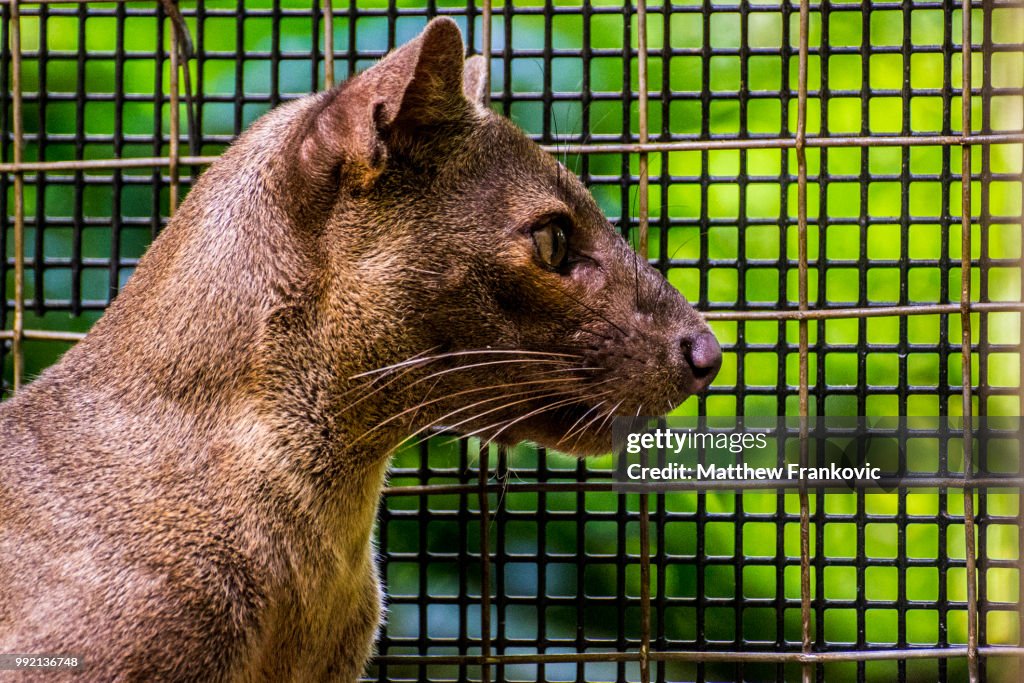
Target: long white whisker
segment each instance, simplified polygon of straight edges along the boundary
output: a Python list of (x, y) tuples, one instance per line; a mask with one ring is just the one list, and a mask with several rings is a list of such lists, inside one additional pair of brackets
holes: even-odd
[[(387, 377), (389, 373), (384, 373), (364, 383), (346, 390), (337, 397), (340, 399), (356, 391), (370, 388), (379, 381)], [(437, 348), (436, 346), (420, 352), (406, 359), (408, 361), (413, 361), (424, 355), (433, 351)]]
[[(343, 408), (341, 412), (344, 412), (354, 407), (360, 403), (370, 398), (403, 378), (416, 369), (414, 366), (407, 368), (379, 386), (369, 393), (357, 399)], [(389, 376), (383, 373), (375, 378), (366, 385), (366, 388), (371, 388), (376, 382)], [(350, 393), (353, 389), (343, 395)]]
[[(575, 447), (591, 425), (601, 418), (605, 414), (602, 412), (597, 412), (588, 422), (578, 429), (576, 438), (571, 447)], [(597, 406), (606, 405), (606, 401), (602, 400)], [(569, 438), (570, 434), (563, 438)]]
[[(409, 435), (404, 441), (411, 439), (439, 424), (447, 418), (462, 412), (484, 404), (526, 394), (534, 394), (521, 400), (499, 406), (449, 426), (455, 427), (482, 416), (502, 409), (506, 407), (542, 398), (547, 398), (564, 394), (564, 391), (557, 391), (546, 394), (536, 394), (532, 389), (527, 391), (491, 397), (454, 410), (433, 421)], [(397, 417), (392, 416), (356, 438), (351, 443), (355, 443)]]
[(582, 357), (577, 354), (568, 354), (510, 349), (477, 349), (443, 353), (423, 358), (412, 358), (387, 366), (364, 372), (351, 376), (350, 379), (356, 379), (400, 368), (412, 364), (426, 363), (447, 358), (476, 355), (501, 354), (509, 354), (535, 356), (541, 356), (551, 358), (563, 358), (578, 359)]
[(521, 364), (560, 364), (569, 365), (568, 361), (545, 359), (535, 359), (531, 358), (521, 359), (507, 359), (477, 363), (449, 368), (432, 373), (411, 383), (410, 387), (433, 378), (438, 377), (455, 372), (496, 365)]
[[(565, 395), (567, 391), (556, 391), (545, 394), (540, 394), (516, 401), (502, 405), (474, 415), (459, 422), (447, 426), (453, 429), (467, 423), (489, 414), (496, 412), (509, 407), (532, 401), (545, 399)], [(476, 432), (472, 432), (465, 435), (466, 437), (473, 436)], [(468, 407), (472, 407), (485, 401), (481, 401)], [(440, 420), (434, 422), (438, 424)], [(499, 422), (494, 424), (501, 424), (500, 420)], [(496, 397), (500, 399), (505, 397)]]
[(557, 443), (561, 443), (570, 437), (576, 427), (589, 415), (600, 407), (605, 402), (603, 401), (600, 403), (596, 404), (589, 409), (578, 419), (572, 424), (565, 434)]
[(350, 376), (349, 379), (356, 379), (369, 375), (383, 373), (389, 370), (397, 369), (409, 365), (421, 362), (425, 362), (430, 356), (426, 355), (434, 352), (440, 347), (436, 345), (423, 351), (417, 353), (397, 363), (354, 375)]
[(597, 428), (598, 430), (603, 429), (605, 424), (607, 423), (609, 419), (613, 418), (615, 413), (625, 400), (625, 398), (618, 403), (610, 410), (602, 421)]
[[(504, 431), (515, 424), (543, 412), (565, 406), (566, 405), (579, 402), (583, 399), (572, 399), (562, 401), (546, 406), (544, 406), (534, 411), (511, 421), (506, 424), (488, 438), (488, 443), (494, 439)], [(608, 396), (611, 392), (607, 391), (592, 397), (588, 397), (588, 399), (595, 398), (603, 395)]]
[(533, 377), (561, 373), (567, 373), (581, 371), (604, 371), (606, 368), (594, 367), (581, 367), (576, 366), (536, 372), (532, 372), (527, 375)]
[[(563, 379), (552, 379), (500, 384), (467, 389), (452, 394), (421, 402), (394, 415), (379, 423), (374, 429), (381, 427), (412, 412), (417, 412), (424, 407), (462, 395), (491, 391), (504, 388), (538, 384), (559, 385), (566, 382), (583, 382), (584, 378), (565, 378)], [(487, 401), (523, 395), (533, 392), (529, 390), (510, 394), (504, 394), (486, 399)]]
[[(566, 362), (561, 360), (551, 360), (527, 358), (528, 359), (506, 359), (450, 368), (427, 375), (410, 383), (407, 389), (429, 380), (455, 371), (472, 369), (490, 365), (510, 364), (555, 363), (561, 364)], [(367, 394), (354, 401), (345, 407), (342, 412), (346, 411), (380, 392), (415, 370), (418, 366), (409, 366), (399, 374)], [(369, 388), (388, 375), (382, 374), (371, 380), (365, 388)], [(357, 387), (342, 394), (343, 396), (362, 387)], [(567, 368), (562, 370), (571, 370), (574, 368)]]
[[(584, 397), (574, 397), (543, 406), (531, 412), (517, 418), (507, 423), (496, 432), (487, 438), (489, 443), (504, 431), (513, 425), (521, 421), (540, 413), (570, 404), (576, 403), (610, 394), (610, 390), (593, 396)], [(503, 424), (499, 421), (476, 430), (466, 435), (471, 437), (490, 428)]]

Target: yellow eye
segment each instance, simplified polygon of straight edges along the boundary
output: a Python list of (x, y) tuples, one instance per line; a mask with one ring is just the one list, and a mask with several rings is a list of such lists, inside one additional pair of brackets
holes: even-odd
[(565, 264), (568, 253), (567, 238), (562, 228), (553, 223), (547, 223), (532, 233), (536, 251), (539, 258), (544, 265), (552, 269), (561, 269)]

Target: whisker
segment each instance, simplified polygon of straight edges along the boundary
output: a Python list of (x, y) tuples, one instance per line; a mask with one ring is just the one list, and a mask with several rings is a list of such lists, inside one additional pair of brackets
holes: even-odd
[(551, 358), (562, 358), (579, 359), (583, 357), (578, 354), (571, 354), (511, 349), (473, 349), (445, 353), (423, 358), (413, 358), (390, 365), (353, 375), (348, 379), (355, 379), (396, 369), (412, 364), (426, 363), (448, 358), (476, 355), (499, 354), (510, 354), (530, 356), (541, 356)]
[[(585, 329), (578, 329), (575, 333), (587, 334), (602, 340), (611, 340), (615, 338), (608, 334), (603, 334), (595, 330)], [(578, 348), (567, 344), (553, 346), (553, 348), (561, 348), (565, 349)]]
[[(407, 388), (411, 388), (416, 385), (452, 372), (499, 364), (565, 363), (566, 361), (537, 359), (527, 358), (529, 359), (509, 359), (472, 364), (443, 370), (418, 379), (410, 383)], [(342, 409), (342, 413), (350, 409), (390, 386), (416, 369), (415, 365), (406, 369), (368, 394), (354, 401)], [(365, 385), (351, 389), (341, 395), (346, 395), (360, 388), (370, 388), (386, 375), (381, 375)]]
[[(604, 416), (604, 412), (602, 411), (589, 420), (584, 426), (577, 429), (577, 436), (572, 443), (573, 448), (579, 444), (584, 435), (594, 424)], [(602, 400), (598, 405), (608, 405), (607, 401)]]
[[(512, 402), (477, 414), (448, 426), (453, 429), (484, 416), (509, 407), (536, 400), (540, 400), (564, 395), (568, 392), (562, 391), (557, 391), (546, 394), (542, 394)], [(477, 432), (471, 432), (463, 436), (468, 437), (473, 435)], [(473, 407), (485, 401), (481, 401), (468, 407)], [(506, 397), (496, 397), (500, 399)], [(500, 420), (499, 422), (494, 424), (501, 424)]]
[[(487, 438), (488, 444), (504, 431), (513, 425), (535, 415), (567, 405), (580, 402), (605, 395), (609, 395), (611, 391), (605, 391), (594, 396), (582, 397), (574, 397), (558, 401), (544, 406), (512, 420), (508, 422), (496, 432)], [(472, 436), (502, 424), (502, 420), (470, 432), (467, 436)]]
[[(427, 406), (462, 395), (492, 391), (503, 388), (537, 384), (558, 385), (568, 382), (582, 382), (584, 378), (571, 378), (536, 380), (522, 382), (508, 383), (471, 388), (430, 400), (421, 402), (394, 415), (379, 423), (375, 429), (383, 426), (412, 412), (416, 412)], [(532, 393), (533, 389), (526, 391), (492, 397), (486, 400), (495, 400)]]
[(623, 399), (616, 404), (612, 409), (608, 411), (604, 419), (597, 427), (598, 430), (603, 429), (608, 420), (614, 417), (615, 413), (626, 399)]
[[(457, 414), (484, 404), (499, 400), (505, 400), (511, 397), (527, 394), (535, 394), (526, 398), (493, 408), (451, 425), (446, 425), (450, 428), (454, 428), (480, 417), (508, 407), (531, 401), (565, 394), (565, 390), (551, 392), (547, 394), (536, 394), (532, 389), (527, 391), (491, 397), (456, 409), (436, 419), (409, 435), (403, 442), (413, 438), (435, 426), (441, 425), (445, 419)], [(392, 416), (356, 438), (352, 443), (356, 443), (369, 434), (395, 419), (398, 416)]]
[[(604, 425), (620, 406), (624, 401), (624, 399), (605, 413), (603, 414), (603, 418), (596, 428), (598, 431), (604, 427)], [(588, 423), (587, 427), (581, 430), (573, 446), (577, 445), (579, 441), (586, 432), (586, 431), (590, 426)], [(598, 414), (591, 422), (592, 423), (602, 417), (602, 414)]]
[(578, 419), (572, 424), (565, 434), (557, 443), (561, 443), (570, 437), (576, 427), (589, 415), (600, 407), (605, 402), (603, 401), (600, 403), (596, 404), (589, 409)]
[[(373, 378), (372, 380), (351, 388), (347, 390), (338, 396), (339, 399), (344, 397), (360, 389), (367, 389), (371, 387), (377, 382), (386, 377), (388, 373), (385, 373)], [(408, 362), (416, 359), (439, 348), (436, 346), (420, 352), (406, 359)], [(359, 376), (353, 376), (348, 379), (354, 379)]]
[[(577, 445), (582, 437), (590, 427), (593, 424), (605, 414), (602, 412), (598, 412), (587, 423), (577, 430), (578, 432), (577, 436), (571, 447), (575, 447)], [(598, 405), (607, 405), (606, 401), (602, 400)], [(565, 438), (568, 438), (568, 434)]]
[(606, 368), (589, 366), (587, 367), (575, 367), (561, 368), (550, 370), (528, 373), (527, 376), (532, 377), (538, 377), (552, 374), (563, 373), (567, 373), (581, 371), (586, 371), (590, 372), (597, 371), (606, 371)]
[(409, 386), (411, 387), (424, 381), (454, 372), (495, 365), (510, 364), (532, 364), (536, 363), (570, 365), (565, 361), (559, 360), (537, 359), (528, 358), (526, 359), (508, 359), (463, 365), (438, 371), (412, 382)]
[[(593, 384), (588, 387), (590, 389), (595, 389), (604, 385), (614, 382), (615, 378), (610, 378)], [(590, 400), (610, 394), (609, 390), (595, 394), (591, 394), (584, 398), (584, 400)], [(595, 406), (590, 409), (580, 418), (575, 422), (573, 426), (579, 423), (586, 415), (597, 407)], [(603, 399), (602, 401), (596, 405), (600, 405), (604, 403)], [(556, 443), (561, 443), (561, 439)]]
[[(494, 510), (500, 510), (505, 497), (509, 489), (510, 481), (509, 473), (515, 475), (517, 479), (521, 479), (518, 475), (508, 464), (508, 459), (506, 456), (506, 464), (505, 475), (501, 476), (499, 468), (498, 477), (502, 482)], [(490, 515), (490, 522), (491, 528), (497, 521), (498, 515)], [(482, 448), (489, 448), (489, 444), (481, 444)]]
[(553, 289), (549, 291), (561, 293), (564, 299), (574, 304), (579, 306), (610, 325), (620, 332), (625, 337), (629, 336), (624, 330), (608, 318), (592, 307), (580, 300), (572, 297), (558, 289)]
[[(415, 370), (415, 366), (407, 368), (379, 386), (371, 392), (354, 401), (340, 411), (345, 412), (382, 391), (409, 374)], [(370, 388), (378, 381), (390, 375), (384, 374), (378, 376), (371, 381), (365, 384), (365, 388)], [(341, 395), (343, 396), (356, 389), (352, 389)]]
[[(441, 381), (440, 379), (437, 379), (424, 394), (423, 397), (425, 399), (430, 397)], [(419, 409), (423, 407), (424, 404), (421, 402), (417, 407), (417, 409), (414, 413), (410, 420), (410, 423), (415, 424), (417, 418), (418, 418), (420, 410)]]

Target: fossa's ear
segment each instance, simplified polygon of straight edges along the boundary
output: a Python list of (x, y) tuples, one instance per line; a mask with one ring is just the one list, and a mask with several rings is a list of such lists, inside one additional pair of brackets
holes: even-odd
[(489, 68), (488, 60), (483, 55), (475, 55), (466, 60), (464, 70), (463, 87), (466, 98), (480, 108), (486, 108), (487, 72)]
[(400, 129), (410, 131), (420, 127), (457, 119), (471, 110), (463, 89), (464, 51), (461, 33), (453, 20), (443, 17), (432, 20), (418, 37), (395, 50), (375, 65), (324, 96), (323, 104), (313, 113), (314, 119), (303, 142), (302, 157), (310, 175), (338, 172), (364, 185), (371, 181), (383, 168), (387, 158), (387, 140), (389, 131)]

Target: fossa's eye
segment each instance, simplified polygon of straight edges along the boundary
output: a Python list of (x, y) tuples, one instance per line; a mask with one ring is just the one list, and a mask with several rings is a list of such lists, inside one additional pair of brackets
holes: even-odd
[(560, 270), (566, 265), (568, 254), (567, 238), (564, 229), (556, 223), (548, 221), (533, 231), (532, 235), (537, 256), (544, 266), (553, 270)]

